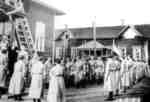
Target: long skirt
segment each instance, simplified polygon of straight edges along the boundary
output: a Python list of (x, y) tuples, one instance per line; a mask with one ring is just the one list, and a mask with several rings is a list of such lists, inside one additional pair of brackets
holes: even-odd
[(43, 75), (37, 74), (33, 74), (32, 76), (31, 83), (29, 91), (29, 97), (32, 98), (39, 99), (42, 95), (42, 94), (43, 80), (41, 79), (43, 79), (42, 76)]
[(125, 87), (129, 87), (130, 85), (130, 73), (129, 72), (125, 72), (121, 79), (122, 83), (121, 81), (121, 86)]
[(65, 88), (64, 81), (63, 77), (52, 77), (50, 80), (49, 88), (47, 98), (47, 102), (65, 102)]
[(0, 87), (5, 87), (5, 83), (6, 79), (7, 76), (5, 75), (7, 75), (6, 72), (5, 68), (2, 66), (0, 66)]
[(22, 89), (24, 84), (24, 78), (21, 72), (16, 72), (18, 73), (14, 73), (12, 76), (12, 77), (10, 81), (9, 88), (8, 92), (9, 90), (9, 94), (11, 94), (16, 95), (21, 94)]
[(104, 86), (104, 88), (106, 92), (109, 91), (117, 91), (115, 90), (119, 89), (119, 77), (120, 79), (119, 75), (119, 71), (115, 71), (117, 72), (110, 72), (110, 73), (107, 79), (105, 79)]

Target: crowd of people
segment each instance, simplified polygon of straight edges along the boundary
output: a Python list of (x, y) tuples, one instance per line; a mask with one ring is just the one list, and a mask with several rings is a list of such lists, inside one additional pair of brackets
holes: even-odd
[(106, 100), (114, 100), (114, 96), (119, 96), (117, 95), (126, 93), (126, 89), (127, 90), (131, 88), (142, 79), (145, 77), (150, 77), (150, 73), (149, 66), (145, 61), (141, 60), (134, 60), (129, 56), (125, 57), (122, 59), (116, 56), (111, 56), (111, 57), (107, 59), (105, 75), (104, 80), (104, 88), (107, 93), (108, 91), (108, 96)]
[(81, 88), (85, 87), (89, 85), (97, 84), (101, 84), (103, 82), (104, 72), (104, 60), (103, 62), (102, 58), (98, 57), (99, 58), (94, 58), (93, 56), (89, 57), (82, 57), (82, 58), (78, 56), (78, 57), (75, 58), (71, 60), (70, 58), (67, 58), (66, 61), (62, 61), (63, 66), (64, 64), (65, 70), (64, 77), (65, 79), (66, 87), (72, 87)]
[(70, 88), (81, 88), (91, 85), (99, 84), (104, 83), (105, 92), (108, 92), (108, 96), (106, 100), (113, 100), (113, 97), (121, 93), (125, 93), (127, 89), (131, 88), (144, 77), (150, 77), (150, 73), (149, 66), (145, 61), (141, 60), (134, 60), (129, 56), (122, 58), (116, 55), (108, 56), (110, 57), (105, 58), (90, 56), (86, 56), (82, 57), (78, 56), (74, 58), (66, 58), (58, 59), (54, 62), (52, 62), (52, 58), (50, 57), (45, 60), (44, 58), (40, 56), (39, 52), (34, 52), (33, 56), (31, 57), (23, 46), (22, 46), (20, 50), (15, 46), (9, 47), (6, 36), (4, 36), (0, 43), (0, 88), (8, 86), (8, 93), (14, 96), (14, 100), (21, 100), (21, 94), (28, 89), (29, 97), (33, 99), (34, 102), (40, 102), (41, 97), (44, 92), (45, 84), (48, 84), (48, 91), (47, 98), (48, 102), (64, 102), (65, 98), (65, 87)]
[[(1, 71), (0, 76), (0, 82), (1, 88), (5, 87), (6, 83), (6, 81), (9, 81), (8, 88), (8, 94), (12, 95), (15, 100), (22, 100), (22, 93), (24, 93), (28, 89), (25, 84), (29, 84), (29, 87), (28, 94), (31, 99), (33, 99), (33, 102), (41, 102), (42, 95), (44, 90), (43, 83), (46, 77), (46, 70), (45, 65), (43, 62), (42, 58), (40, 57), (38, 52), (34, 54), (34, 56), (32, 59), (28, 60), (27, 53), (26, 54), (25, 50), (21, 50), (18, 54), (17, 60), (14, 65), (14, 69), (12, 74), (10, 80), (5, 80), (4, 77), (8, 77), (7, 76), (4, 71)], [(49, 77), (49, 85), (47, 97), (47, 102), (64, 102), (65, 98), (65, 93), (64, 95), (65, 90), (64, 77), (63, 79), (64, 68), (61, 64), (61, 62), (58, 58), (55, 62), (55, 65), (50, 69), (48, 73)], [(25, 82), (29, 82), (26, 80), (32, 80), (28, 83)], [(1, 65), (1, 69), (5, 69), (2, 67)], [(0, 61), (4, 60), (4, 58), (1, 60)], [(2, 58), (1, 56), (0, 58)], [(8, 70), (7, 68), (6, 70)]]

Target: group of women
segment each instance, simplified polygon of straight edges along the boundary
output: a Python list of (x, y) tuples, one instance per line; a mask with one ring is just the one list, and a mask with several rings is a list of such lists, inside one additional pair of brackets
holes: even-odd
[[(44, 92), (43, 83), (47, 73), (45, 69), (46, 69), (44, 64), (39, 55), (39, 53), (35, 53), (33, 58), (28, 63), (27, 55), (24, 53), (18, 55), (18, 59), (14, 66), (14, 71), (13, 73), (10, 81), (8, 90), (9, 94), (13, 95), (15, 100), (22, 100), (22, 95), (23, 91), (28, 91), (29, 94), (28, 95), (32, 100), (33, 98), (33, 102), (41, 102), (41, 99)], [(61, 62), (58, 58), (55, 62), (55, 64), (49, 71), (49, 85), (47, 97), (47, 102), (64, 102), (65, 100), (65, 88), (63, 75), (64, 71), (64, 67), (61, 64)], [(29, 74), (30, 72), (31, 77), (31, 81), (29, 86), (29, 90), (25, 90), (25, 85), (24, 87), (26, 80), (25, 82), (26, 74)], [(28, 70), (26, 66), (28, 64), (29, 64), (30, 62), (30, 66)], [(24, 52), (23, 50), (22, 52)]]
[(128, 56), (123, 59), (119, 59), (119, 57), (115, 56), (111, 56), (113, 57), (108, 58), (106, 65), (106, 69), (105, 73), (104, 84), (105, 91), (108, 92), (108, 96), (106, 100), (113, 100), (114, 96), (119, 96), (117, 95), (126, 93), (127, 90), (132, 89), (132, 87), (136, 84), (141, 80), (146, 77), (150, 77), (150, 71), (149, 66), (145, 61), (141, 60), (134, 60), (130, 57)]

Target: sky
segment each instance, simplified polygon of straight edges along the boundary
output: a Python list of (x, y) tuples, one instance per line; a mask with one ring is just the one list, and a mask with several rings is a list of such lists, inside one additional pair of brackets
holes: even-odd
[(90, 27), (92, 26), (92, 22), (95, 21), (97, 26), (112, 26), (121, 25), (123, 20), (124, 22), (124, 24), (150, 24), (150, 1), (148, 0), (39, 0), (47, 4), (65, 12), (66, 14), (62, 16), (57, 16), (55, 19), (55, 27), (58, 28), (65, 28), (65, 24), (67, 24), (69, 28), (84, 27)]

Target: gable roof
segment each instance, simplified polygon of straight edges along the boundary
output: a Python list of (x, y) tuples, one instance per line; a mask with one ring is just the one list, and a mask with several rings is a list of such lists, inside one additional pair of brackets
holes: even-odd
[[(101, 27), (97, 27), (96, 30), (96, 38), (99, 39), (109, 39), (118, 38), (128, 30), (131, 26), (127, 25), (125, 26), (115, 26)], [(93, 29), (92, 27), (89, 27), (85, 28), (72, 28), (68, 30), (73, 34), (75, 40), (76, 39), (93, 39)], [(134, 25), (134, 30), (135, 28), (136, 32), (140, 33), (144, 38), (150, 38), (150, 24), (145, 24), (143, 25)], [(62, 36), (63, 36), (66, 31), (67, 30), (62, 29), (60, 30), (55, 31), (57, 32), (56, 35), (56, 37), (57, 35), (56, 40), (60, 40)]]
[(146, 24), (142, 25), (135, 25), (135, 28), (146, 38), (150, 38), (150, 24)]
[[(108, 27), (97, 27), (96, 30), (96, 37), (97, 39), (106, 38), (116, 38), (119, 34), (121, 31), (125, 26), (112, 26)], [(73, 34), (75, 40), (76, 39), (92, 39), (93, 37), (93, 29), (92, 27), (89, 27), (85, 28), (72, 28), (68, 30)], [(61, 38), (61, 37), (65, 34), (63, 33), (67, 31), (63, 29), (64, 30), (59, 30), (55, 31), (58, 33), (55, 35), (59, 35), (56, 37), (56, 40), (60, 40)]]
[(134, 29), (137, 33), (145, 38), (150, 38), (150, 24), (143, 24), (139, 25), (129, 26), (130, 25), (127, 26), (120, 32), (119, 37), (120, 37), (130, 28), (134, 27)]

